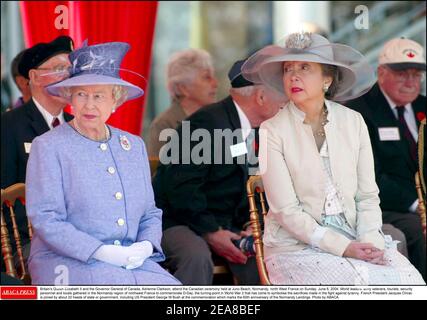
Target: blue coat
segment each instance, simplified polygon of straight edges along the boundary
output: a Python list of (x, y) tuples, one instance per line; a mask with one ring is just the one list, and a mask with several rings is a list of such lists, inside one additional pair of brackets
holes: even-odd
[[(82, 136), (68, 124), (64, 124), (33, 140), (27, 169), (26, 184), (27, 213), (32, 223), (34, 230), (29, 261), (29, 270), (34, 284), (56, 284), (60, 285), (87, 284), (127, 285), (138, 284), (180, 284), (177, 280), (158, 265), (164, 258), (160, 243), (162, 235), (161, 218), (162, 212), (155, 205), (146, 150), (144, 143), (141, 138), (111, 127), (111, 138), (105, 143), (96, 142)], [(102, 244), (113, 244), (127, 246), (143, 240), (151, 241), (155, 252), (139, 269), (127, 270), (93, 259), (92, 255)], [(125, 150), (121, 139), (124, 135), (130, 143), (130, 150)]]

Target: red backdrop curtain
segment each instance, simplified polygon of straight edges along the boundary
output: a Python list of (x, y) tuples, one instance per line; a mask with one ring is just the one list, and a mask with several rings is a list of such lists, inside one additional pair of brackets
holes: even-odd
[[(122, 64), (122, 68), (129, 69), (142, 75), (148, 80), (150, 71), (152, 46), (157, 8), (157, 2), (142, 1), (35, 1), (21, 1), (20, 5), (26, 48), (40, 42), (48, 42), (60, 35), (68, 35), (72, 37), (77, 49), (86, 38), (90, 44), (114, 41), (123, 41), (129, 43), (131, 47)], [(130, 101), (121, 106), (108, 120), (109, 124), (135, 134), (139, 135), (142, 129), (143, 106), (146, 98), (146, 94), (141, 98)], [(121, 77), (141, 87), (147, 93), (147, 82), (140, 78), (127, 72), (122, 72)], [(66, 21), (61, 19), (68, 13), (68, 29), (60, 28), (66, 25)]]

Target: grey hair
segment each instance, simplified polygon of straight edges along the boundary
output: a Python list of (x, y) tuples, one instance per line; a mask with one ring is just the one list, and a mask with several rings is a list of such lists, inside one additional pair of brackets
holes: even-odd
[(179, 99), (182, 95), (177, 85), (191, 83), (195, 78), (199, 70), (213, 68), (212, 56), (206, 50), (200, 49), (187, 49), (175, 53), (171, 56), (167, 66), (167, 87), (170, 94), (173, 99)]
[(256, 86), (254, 85), (250, 86), (248, 86), (237, 88), (231, 88), (230, 91), (239, 95), (247, 97), (252, 95)]
[(128, 96), (128, 90), (126, 87), (119, 85), (114, 85), (112, 89), (112, 91), (113, 97), (116, 102), (116, 104), (115, 108), (119, 107), (122, 104), (127, 100)]
[(338, 84), (340, 80), (340, 76), (341, 74), (338, 67), (334, 65), (325, 64), (321, 64), (321, 65), (323, 76), (330, 77), (332, 78), (332, 82), (325, 94), (325, 98), (330, 99), (332, 99), (335, 95), (338, 90), (339, 85)]
[(59, 96), (68, 100), (72, 99), (71, 98), (72, 93), (71, 92), (71, 87), (63, 87), (59, 89)]

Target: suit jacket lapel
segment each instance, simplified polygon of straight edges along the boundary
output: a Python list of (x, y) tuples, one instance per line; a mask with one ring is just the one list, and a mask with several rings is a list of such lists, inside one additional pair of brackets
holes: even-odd
[(74, 116), (66, 112), (64, 112), (64, 118), (66, 122), (67, 122), (71, 121), (74, 117)]
[(338, 140), (338, 132), (340, 132), (340, 126), (341, 124), (337, 122), (335, 115), (335, 110), (336, 106), (326, 101), (328, 109), (328, 122), (325, 128), (325, 133), (327, 138), (327, 142), (329, 157), (330, 165), (334, 181), (341, 183), (340, 179), (340, 175), (338, 171), (339, 165), (341, 164), (340, 157), (340, 144)]
[(419, 95), (419, 97), (412, 103), (412, 106), (414, 113), (416, 121), (417, 127), (418, 130), (421, 122), (418, 116), (419, 113), (423, 113), (425, 119), (426, 113), (426, 107)]
[(38, 136), (48, 131), (49, 131), (49, 127), (39, 110), (37, 108), (32, 99), (27, 103), (25, 107), (27, 112), (27, 114), (30, 120), (30, 124), (33, 129), (35, 132), (35, 136)]
[(377, 124), (377, 129), (383, 127), (395, 127), (399, 128), (400, 141), (394, 141), (391, 146), (398, 148), (402, 154), (403, 154), (410, 166), (413, 166), (413, 161), (410, 155), (409, 148), (409, 144), (404, 137), (404, 135), (400, 127), (400, 123), (396, 118), (387, 101), (385, 97), (377, 85), (374, 87), (372, 100), (376, 102), (376, 107), (373, 112), (374, 117)]
[(374, 89), (372, 93), (372, 99), (376, 102), (376, 106), (377, 106), (374, 110), (374, 114), (378, 127), (398, 127), (399, 123), (389, 105), (385, 97), (377, 85)]

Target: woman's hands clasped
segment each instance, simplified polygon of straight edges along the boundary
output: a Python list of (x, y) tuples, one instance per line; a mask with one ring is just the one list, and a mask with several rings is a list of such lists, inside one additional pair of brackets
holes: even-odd
[(375, 264), (383, 265), (387, 264), (384, 258), (384, 251), (377, 248), (373, 245), (369, 243), (363, 243), (352, 241), (347, 247), (344, 252), (343, 256), (362, 260)]

